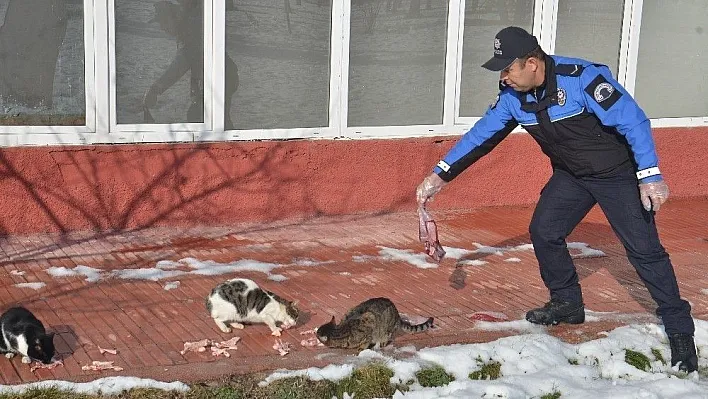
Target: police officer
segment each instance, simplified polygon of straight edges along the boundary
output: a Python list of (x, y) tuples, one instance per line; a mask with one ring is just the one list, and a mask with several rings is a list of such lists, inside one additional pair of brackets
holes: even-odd
[(496, 35), (493, 48), (494, 56), (482, 67), (500, 73), (500, 93), (486, 113), (454, 146), (417, 188), (417, 200), (422, 206), (445, 185), (497, 145), (520, 123), (550, 159), (553, 173), (542, 191), (530, 224), (530, 235), (540, 267), (540, 274), (550, 293), (550, 301), (542, 307), (530, 310), (525, 316), (529, 322), (546, 325), (583, 323), (585, 319), (584, 307), (577, 273), (566, 245), (566, 238), (595, 204), (599, 205), (625, 248), (629, 261), (635, 268), (656, 303), (670, 342), (673, 364), (687, 372), (696, 371), (698, 361), (693, 337), (694, 326), (689, 303), (681, 298), (673, 268), (668, 255), (659, 240), (654, 214), (667, 199), (669, 190), (661, 175), (648, 118), (628, 92), (614, 79), (606, 66), (579, 59), (545, 55), (535, 37), (519, 27), (507, 27)]

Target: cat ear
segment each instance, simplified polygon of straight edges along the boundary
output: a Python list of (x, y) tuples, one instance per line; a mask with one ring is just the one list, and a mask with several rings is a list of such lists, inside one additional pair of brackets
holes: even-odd
[(290, 304), (293, 306), (297, 306), (299, 302), (299, 300), (293, 300), (295, 301), (291, 301)]
[(335, 316), (332, 316), (332, 318), (330, 322), (330, 323), (335, 324)]

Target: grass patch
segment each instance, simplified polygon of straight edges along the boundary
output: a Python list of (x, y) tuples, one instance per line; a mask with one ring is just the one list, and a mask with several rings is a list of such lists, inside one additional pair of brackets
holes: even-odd
[(502, 376), (500, 370), (501, 366), (501, 363), (494, 361), (490, 361), (490, 362), (482, 364), (481, 368), (469, 374), (469, 378), (473, 380), (493, 380), (497, 379)]
[(321, 381), (312, 381), (304, 377), (294, 377), (273, 381), (262, 389), (264, 392), (263, 399), (311, 399), (330, 398), (335, 395), (335, 391), (336, 384), (330, 381), (325, 380)]
[(668, 364), (667, 363), (662, 354), (660, 350), (656, 348), (652, 348), (651, 351), (657, 361), (659, 361), (664, 365)]
[[(336, 383), (335, 394), (338, 398), (342, 398), (345, 392), (351, 395), (358, 399), (370, 399), (384, 397), (391, 397), (397, 388), (390, 383), (390, 379), (394, 376), (394, 372), (383, 364), (379, 363), (371, 363), (353, 371), (352, 375)], [(329, 394), (329, 399), (333, 396)]]
[(69, 391), (64, 391), (54, 388), (50, 388), (48, 389), (31, 389), (22, 394), (0, 394), (0, 399), (90, 399), (92, 396), (74, 393)]
[(438, 387), (446, 385), (455, 380), (454, 376), (446, 372), (444, 368), (439, 365), (435, 365), (435, 366), (427, 368), (422, 369), (415, 374), (418, 381), (421, 386), (426, 387)]
[(629, 349), (625, 349), (625, 362), (631, 365), (640, 370), (644, 371), (648, 371), (651, 367), (651, 363), (648, 357), (641, 353)]
[(344, 391), (358, 399), (390, 398), (397, 389), (403, 392), (408, 390), (408, 385), (391, 385), (390, 378), (394, 376), (394, 372), (381, 363), (371, 363), (355, 370), (352, 375), (338, 382), (326, 381), (312, 381), (305, 377), (293, 377), (276, 380), (262, 387), (257, 384), (266, 376), (260, 373), (249, 375), (237, 375), (223, 380), (192, 384), (188, 392), (178, 392), (138, 388), (126, 391), (118, 395), (84, 395), (56, 389), (39, 389), (29, 390), (22, 394), (10, 394), (0, 395), (0, 399), (161, 399), (330, 399), (335, 396), (342, 399)]
[(557, 391), (555, 391), (551, 393), (545, 394), (540, 397), (540, 399), (557, 399), (561, 397), (561, 392), (556, 390)]

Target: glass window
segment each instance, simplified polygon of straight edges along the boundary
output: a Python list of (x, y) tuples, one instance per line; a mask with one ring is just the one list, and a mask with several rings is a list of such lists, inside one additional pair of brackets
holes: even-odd
[(204, 121), (204, 71), (203, 0), (115, 0), (115, 51), (117, 124), (148, 123), (199, 123)]
[(329, 123), (331, 0), (226, 0), (225, 129), (259, 129), (327, 127)]
[(616, 77), (618, 70), (620, 45), (621, 41), (624, 0), (597, 0), (593, 1), (581, 0), (559, 0), (558, 9), (555, 54), (571, 57), (581, 58), (593, 62), (607, 65)]
[(418, 125), (442, 124), (448, 5), (448, 0), (351, 0), (351, 10), (348, 97), (348, 126)]
[(531, 33), (533, 20), (534, 4), (533, 0), (502, 0), (492, 1), (468, 0), (465, 7), (463, 49), (460, 103), (460, 117), (479, 117), (484, 114), (499, 92), (499, 73), (486, 70), (480, 66), (493, 56), (493, 45), (495, 35), (503, 28), (512, 25), (522, 27)]
[(0, 125), (68, 125), (81, 126), (85, 125), (84, 18), (83, 0), (0, 0)]
[(644, 0), (643, 4), (635, 87), (635, 97), (650, 118), (675, 117), (708, 117), (708, 74), (704, 72), (708, 56), (708, 29), (707, 25), (708, 3), (704, 0), (682, 0), (674, 1)]

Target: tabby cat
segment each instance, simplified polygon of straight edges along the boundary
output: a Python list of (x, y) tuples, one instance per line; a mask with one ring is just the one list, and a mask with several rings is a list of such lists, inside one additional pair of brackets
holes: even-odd
[(428, 318), (424, 323), (413, 325), (401, 318), (397, 309), (391, 300), (387, 298), (372, 298), (361, 303), (349, 311), (344, 317), (339, 324), (336, 325), (334, 315), (331, 321), (319, 327), (316, 331), (317, 338), (325, 345), (331, 348), (355, 348), (361, 350), (374, 347), (379, 348), (387, 345), (394, 339), (394, 334), (400, 330), (407, 332), (417, 332), (427, 330), (433, 326), (433, 317)]
[(54, 333), (46, 333), (45, 329), (41, 321), (36, 318), (30, 311), (22, 307), (15, 307), (4, 312), (0, 318), (0, 329), (2, 336), (0, 339), (0, 353), (4, 353), (8, 360), (18, 354), (22, 355), (22, 363), (30, 364), (32, 360), (39, 361), (46, 364), (52, 363), (55, 353), (55, 349), (53, 341)]
[(216, 286), (206, 300), (206, 308), (222, 332), (231, 333), (231, 328), (244, 329), (243, 323), (265, 323), (272, 330), (272, 335), (280, 336), (283, 329), (290, 328), (296, 324), (299, 312), (295, 302), (288, 301), (269, 291), (261, 289), (254, 281), (243, 278), (234, 278), (226, 281)]

